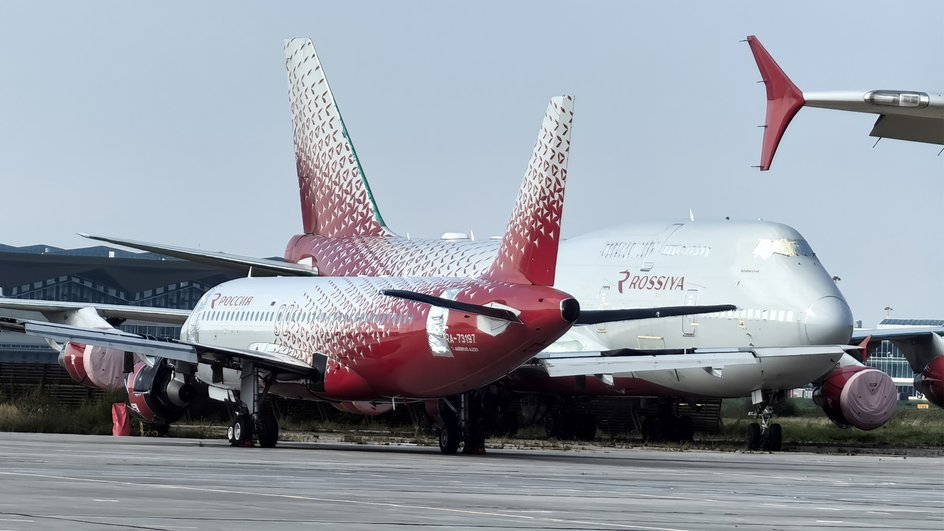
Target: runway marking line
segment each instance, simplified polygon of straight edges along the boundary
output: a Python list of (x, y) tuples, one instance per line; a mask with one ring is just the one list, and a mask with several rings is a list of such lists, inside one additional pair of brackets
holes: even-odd
[(216, 488), (194, 487), (179, 485), (144, 484), (122, 481), (72, 477), (42, 474), (15, 472), (0, 472), (0, 475), (34, 477), (58, 480), (77, 481), (115, 485), (204, 492), (212, 492), (220, 494), (231, 494), (263, 497), (293, 499), (329, 503), (338, 503), (367, 506), (433, 511), (482, 516), (562, 523), (650, 531), (690, 531), (686, 529), (646, 526), (607, 522), (572, 520), (557, 518), (532, 516), (506, 513), (405, 504), (389, 502), (375, 502), (369, 501), (299, 495), (252, 492)]

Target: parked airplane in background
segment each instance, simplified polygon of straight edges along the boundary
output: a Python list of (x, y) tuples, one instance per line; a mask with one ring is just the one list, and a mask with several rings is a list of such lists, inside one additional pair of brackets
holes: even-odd
[[(653, 307), (662, 315), (707, 311), (696, 304), (735, 303), (738, 307), (701, 318), (693, 316), (638, 322), (597, 323), (565, 336), (544, 355), (509, 381), (533, 389), (538, 378), (545, 392), (561, 387), (569, 394), (595, 393), (629, 396), (663, 396), (670, 405), (658, 414), (655, 424), (685, 426), (670, 407), (680, 398), (752, 396), (761, 420), (748, 433), (751, 446), (780, 447), (780, 427), (769, 423), (773, 405), (790, 389), (814, 381), (825, 389), (840, 389), (837, 402), (828, 404), (845, 423), (869, 430), (886, 422), (894, 410), (896, 394), (886, 375), (863, 366), (845, 353), (852, 329), (852, 316), (846, 302), (802, 236), (789, 227), (773, 222), (712, 222), (627, 225), (561, 241), (555, 287), (576, 297), (589, 310)], [(479, 277), (505, 255), (496, 241), (406, 239), (395, 234), (383, 223), (311, 41), (296, 39), (285, 42), (304, 233), (290, 239), (283, 262), (104, 237), (92, 238), (162, 254), (240, 269), (254, 276), (420, 276)], [(441, 401), (427, 409), (438, 425), (451, 430), (456, 416), (475, 448), (481, 441), (466, 428), (477, 423), (463, 406), (468, 396)], [(392, 408), (392, 398), (370, 402), (347, 402), (344, 408), (370, 414)], [(129, 389), (132, 400), (157, 400), (161, 393), (143, 381)], [(540, 171), (556, 179), (551, 158), (533, 159), (528, 172)], [(55, 304), (44, 309), (47, 315), (60, 319), (80, 313)], [(509, 232), (521, 232), (531, 225), (529, 215), (516, 207), (514, 218), (521, 222)], [(301, 387), (279, 390), (274, 383), (272, 391), (298, 398), (315, 397)], [(853, 366), (860, 377), (836, 379), (840, 366)], [(542, 150), (560, 149), (560, 138), (541, 138)], [(162, 399), (168, 421), (182, 404)], [(559, 204), (554, 203), (549, 217), (559, 223)], [(201, 379), (212, 384), (219, 378), (209, 374)], [(84, 347), (71, 350), (76, 357), (85, 353)], [(109, 363), (107, 356), (99, 356), (97, 363)], [(0, 306), (17, 307), (9, 299)]]
[(800, 108), (805, 106), (876, 114), (880, 114), (869, 136), (939, 144), (944, 144), (944, 94), (901, 90), (846, 91), (838, 92), (803, 92), (798, 89), (773, 59), (755, 36), (750, 35), (747, 40), (766, 86), (767, 98), (767, 108), (760, 166), (761, 171), (768, 170), (780, 141), (787, 127)]

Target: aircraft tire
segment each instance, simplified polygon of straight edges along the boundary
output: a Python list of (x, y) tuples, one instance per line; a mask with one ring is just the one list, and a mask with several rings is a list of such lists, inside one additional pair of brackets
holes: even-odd
[(763, 437), (763, 449), (772, 452), (778, 452), (782, 450), (782, 426), (776, 423), (770, 425)]
[(760, 425), (757, 423), (750, 423), (747, 427), (745, 439), (745, 446), (747, 450), (755, 451), (760, 449), (761, 445), (761, 434)]
[(235, 441), (235, 445), (240, 445), (247, 441), (251, 440), (252, 434), (252, 424), (250, 416), (244, 413), (236, 416), (231, 426), (233, 435), (232, 440)]
[(277, 419), (271, 411), (267, 411), (260, 415), (258, 439), (260, 447), (265, 448), (271, 448), (275, 447), (278, 441), (279, 429)]
[(439, 435), (439, 445), (441, 453), (445, 455), (454, 455), (457, 453), (461, 440), (461, 436), (460, 429), (457, 422), (446, 421), (445, 425), (441, 429)]

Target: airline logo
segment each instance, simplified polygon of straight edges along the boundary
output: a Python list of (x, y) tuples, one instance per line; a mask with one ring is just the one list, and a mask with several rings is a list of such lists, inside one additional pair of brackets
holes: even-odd
[(234, 296), (224, 295), (218, 291), (210, 301), (211, 309), (214, 309), (218, 306), (223, 307), (242, 307), (251, 305), (253, 298), (252, 296)]
[(622, 279), (618, 281), (617, 286), (619, 293), (633, 290), (660, 291), (669, 291), (673, 290), (684, 291), (685, 276), (647, 275), (634, 274), (627, 270), (620, 272)]

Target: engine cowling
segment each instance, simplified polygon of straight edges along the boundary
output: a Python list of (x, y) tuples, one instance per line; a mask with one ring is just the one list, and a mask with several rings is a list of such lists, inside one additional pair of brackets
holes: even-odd
[(126, 382), (126, 387), (130, 408), (136, 415), (148, 422), (163, 424), (169, 424), (178, 418), (193, 399), (195, 393), (192, 384), (175, 379), (175, 367), (161, 360), (152, 367), (140, 362), (136, 364), (133, 371), (129, 373)]
[(915, 388), (925, 395), (928, 400), (939, 407), (944, 407), (944, 356), (937, 356), (931, 360), (922, 372), (915, 375), (914, 382)]
[(60, 351), (58, 359), (59, 364), (64, 368), (73, 380), (88, 387), (110, 390), (117, 390), (123, 388), (124, 378), (124, 351), (102, 347), (69, 342), (64, 345)]
[(831, 420), (844, 427), (852, 426), (866, 431), (878, 428), (886, 424), (894, 414), (898, 398), (896, 386), (891, 378), (881, 370), (859, 365), (851, 365), (835, 369), (814, 392), (814, 400), (824, 411)]

